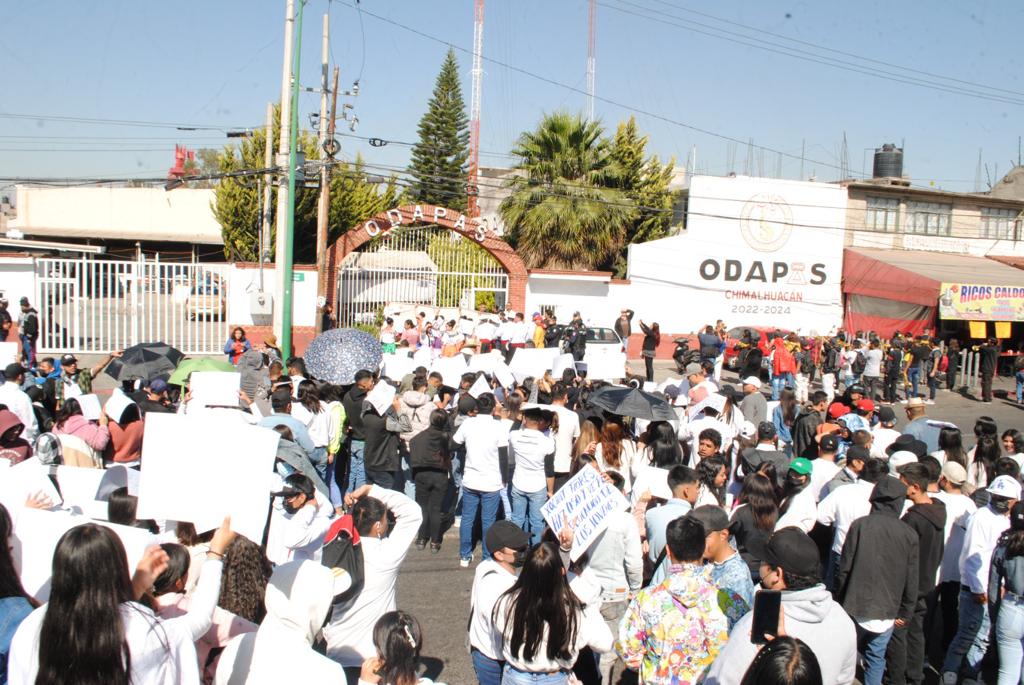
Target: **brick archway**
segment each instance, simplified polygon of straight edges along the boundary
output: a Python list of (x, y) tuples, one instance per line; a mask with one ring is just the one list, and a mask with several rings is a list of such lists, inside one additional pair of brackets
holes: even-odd
[(499, 262), (508, 274), (508, 303), (511, 309), (522, 312), (525, 308), (528, 273), (526, 265), (515, 251), (481, 220), (468, 217), (460, 211), (433, 205), (408, 205), (390, 209), (360, 223), (348, 231), (327, 250), (327, 299), (332, 302), (337, 292), (337, 271), (347, 255), (374, 239), (400, 226), (410, 226), (420, 224), (430, 224), (444, 227), (478, 243)]

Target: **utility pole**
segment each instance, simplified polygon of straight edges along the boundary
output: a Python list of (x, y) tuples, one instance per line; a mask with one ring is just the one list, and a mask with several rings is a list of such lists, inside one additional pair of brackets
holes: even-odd
[[(285, 176), (279, 174), (276, 219), (275, 262), (275, 299), (273, 311), (273, 326), (286, 357), (290, 353), (290, 349), (285, 350), (285, 328), (290, 342), (290, 320), (286, 323), (284, 318), (285, 298), (290, 296), (290, 283), (286, 283), (284, 260), (286, 237), (288, 226), (287, 216), (290, 210), (289, 197), (286, 191)], [(282, 83), (281, 87), (278, 155), (276, 167), (286, 167), (286, 158), (290, 149), (291, 89), (293, 53), (293, 41), (295, 14), (294, 10), (295, 0), (287, 0), (286, 7)], [(288, 273), (287, 281), (292, 277)]]
[(474, 36), (470, 125), (470, 143), (467, 185), (468, 205), (467, 212), (472, 218), (479, 215), (477, 182), (479, 166), (480, 123), (482, 86), (482, 51), (484, 16), (484, 0), (475, 0), (474, 23)]
[(329, 54), (329, 15), (325, 13), (323, 24), (321, 91), (321, 105), (319, 125), (320, 151), (322, 164), (318, 208), (317, 237), (317, 315), (315, 323), (315, 330), (318, 335), (323, 329), (323, 311), (326, 305), (326, 256), (329, 227), (331, 164), (336, 153), (333, 147), (334, 122), (339, 70), (335, 67), (333, 84), (332, 103), (330, 112), (327, 105)]
[[(264, 263), (268, 256), (271, 236), (271, 226), (270, 222), (271, 216), (270, 206), (272, 199), (272, 184), (274, 180), (272, 175), (263, 177), (263, 197), (258, 260), (259, 260), (260, 286), (261, 292), (265, 288), (263, 275)], [(273, 165), (273, 103), (267, 103), (265, 131), (265, 145), (264, 168), (270, 169)]]
[[(288, 16), (286, 20), (286, 30), (294, 26), (294, 41), (290, 40), (291, 31), (286, 34), (285, 55), (291, 57), (290, 71), (284, 77), (282, 87), (282, 117), (280, 154), (287, 152), (288, 159), (287, 194), (282, 202), (279, 195), (278, 209), (277, 264), (276, 272), (280, 307), (275, 307), (275, 322), (280, 315), (280, 340), (282, 352), (285, 357), (291, 356), (292, 318), (292, 255), (294, 238), (298, 123), (298, 102), (303, 12), (305, 0), (298, 0), (298, 6), (293, 19), (291, 11), (295, 5), (295, 0), (288, 0)], [(286, 59), (285, 70), (290, 69)], [(282, 214), (285, 220), (282, 228)]]
[(595, 116), (596, 70), (596, 0), (590, 0), (589, 4), (588, 21), (588, 48), (587, 71), (588, 121), (594, 121)]

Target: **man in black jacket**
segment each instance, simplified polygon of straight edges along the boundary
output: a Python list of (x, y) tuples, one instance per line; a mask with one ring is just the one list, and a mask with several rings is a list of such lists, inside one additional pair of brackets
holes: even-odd
[(803, 457), (809, 459), (817, 458), (818, 443), (816, 440), (818, 427), (824, 422), (823, 416), (828, 404), (828, 395), (823, 391), (816, 391), (810, 395), (810, 407), (801, 412), (798, 416), (791, 431), (794, 444), (794, 457)]
[(979, 348), (980, 362), (980, 370), (982, 390), (982, 402), (991, 403), (993, 399), (992, 388), (993, 379), (996, 371), (999, 353), (998, 343), (995, 338), (990, 338)]
[(362, 415), (366, 395), (374, 386), (373, 374), (367, 370), (360, 370), (355, 375), (355, 383), (342, 399), (347, 424), (349, 452), (348, 466), (346, 470), (336, 469), (336, 478), (343, 476), (338, 482), (340, 489), (346, 494), (357, 489), (366, 483), (364, 456), (365, 446), (365, 438)]
[(858, 643), (864, 657), (865, 685), (881, 685), (885, 664), (886, 650), (894, 629), (905, 627), (913, 616), (919, 581), (918, 537), (913, 528), (899, 519), (907, 492), (906, 485), (891, 476), (883, 476), (876, 484), (869, 499), (873, 508), (869, 515), (855, 520), (848, 533), (843, 548), (837, 582), (840, 603), (857, 624)]
[(924, 682), (925, 644), (924, 624), (928, 606), (935, 602), (937, 571), (943, 555), (945, 540), (946, 507), (941, 500), (928, 497), (928, 487), (931, 479), (926, 465), (914, 461), (899, 469), (900, 479), (907, 489), (907, 497), (913, 504), (901, 519), (916, 532), (919, 542), (919, 568), (917, 600), (912, 617), (908, 625), (896, 629), (888, 646), (887, 665), (890, 685), (902, 685), (908, 682), (917, 685)]
[(404, 487), (401, 470), (400, 445), (400, 434), (412, 430), (410, 416), (401, 413), (401, 402), (396, 395), (382, 414), (368, 401), (364, 401), (361, 415), (364, 440), (363, 458), (367, 483), (391, 490), (403, 491)]

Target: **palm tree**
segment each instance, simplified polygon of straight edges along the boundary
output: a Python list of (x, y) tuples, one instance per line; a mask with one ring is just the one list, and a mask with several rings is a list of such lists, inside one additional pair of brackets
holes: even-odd
[(530, 267), (558, 269), (593, 269), (608, 265), (623, 242), (627, 227), (635, 217), (635, 205), (622, 191), (614, 188), (615, 167), (609, 154), (611, 146), (599, 124), (565, 112), (557, 112), (544, 117), (535, 131), (522, 134), (512, 152), (520, 160), (516, 167), (522, 172), (507, 182), (512, 194), (502, 202), (499, 210), (509, 233), (509, 239)]

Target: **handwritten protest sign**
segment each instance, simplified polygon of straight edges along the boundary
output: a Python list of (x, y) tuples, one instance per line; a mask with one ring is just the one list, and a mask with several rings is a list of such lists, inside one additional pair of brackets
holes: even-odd
[(234, 372), (193, 372), (190, 377), (190, 389), (192, 397), (192, 403), (199, 407), (216, 406), (224, 406), (235, 407), (239, 404), (240, 373)]
[(591, 380), (607, 380), (614, 381), (625, 377), (626, 353), (586, 353), (584, 360), (587, 370), (587, 377)]
[(273, 465), (280, 435), (271, 429), (237, 423), (220, 421), (210, 414), (184, 415), (152, 413), (146, 416), (137, 517), (193, 522), (199, 532), (217, 528), (227, 514), (231, 516), (233, 529), (256, 543), (262, 539), (267, 516)]
[(605, 481), (597, 471), (591, 468), (583, 468), (562, 487), (555, 494), (540, 510), (551, 530), (558, 531), (567, 526), (574, 528), (574, 537), (570, 558), (574, 561), (582, 555), (598, 535), (607, 527), (609, 514), (628, 508), (628, 504), (622, 494), (614, 487)]

